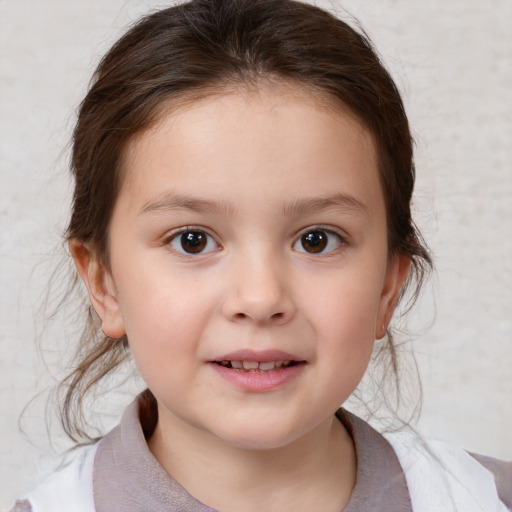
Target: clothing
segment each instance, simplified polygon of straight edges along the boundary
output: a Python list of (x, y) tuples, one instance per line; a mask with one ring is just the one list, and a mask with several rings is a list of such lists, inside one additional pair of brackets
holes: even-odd
[[(342, 512), (415, 512), (422, 509), (428, 512), (447, 510), (470, 512), (481, 510), (499, 512), (508, 510), (497, 498), (498, 492), (502, 501), (508, 500), (508, 509), (512, 511), (512, 463), (505, 463), (487, 458), (479, 461), (461, 450), (442, 443), (430, 443), (424, 446), (416, 435), (406, 432), (388, 435), (388, 440), (360, 419), (341, 409), (337, 415), (353, 438), (356, 450), (357, 462), (356, 482), (350, 501)], [(89, 493), (89, 497), (80, 498), (82, 506), (73, 508), (70, 503), (63, 504), (62, 512), (116, 512), (141, 512), (169, 510), (183, 512), (213, 512), (213, 509), (201, 503), (192, 496), (161, 467), (148, 449), (141, 424), (138, 403), (134, 402), (124, 413), (121, 423), (97, 444), (79, 450), (75, 456), (65, 462), (67, 475), (66, 490), (81, 476), (85, 489), (76, 489), (67, 494), (77, 499), (79, 493)], [(479, 485), (488, 486), (478, 496), (490, 492), (489, 504), (494, 500), (493, 508), (478, 508), (472, 500), (462, 508), (445, 506), (451, 492), (455, 500), (472, 499), (471, 493), (462, 488), (463, 499), (458, 496), (459, 489), (450, 487), (450, 476), (440, 469), (444, 466), (452, 472), (456, 481), (468, 482), (470, 490)], [(59, 512), (56, 508), (30, 507), (30, 501), (18, 502), (11, 512)], [(37, 491), (28, 497), (36, 504), (45, 501)], [(428, 482), (428, 478), (436, 479), (436, 493), (428, 493), (432, 488)], [(496, 491), (493, 474), (484, 467), (493, 468), (500, 486)], [(51, 492), (53, 475), (46, 485), (50, 498), (55, 494)], [(428, 461), (429, 451), (439, 458)], [(94, 459), (94, 472), (91, 476), (92, 462)], [(433, 503), (436, 508), (427, 508)], [(423, 481), (413, 481), (419, 477)], [(94, 506), (90, 501), (94, 496)]]

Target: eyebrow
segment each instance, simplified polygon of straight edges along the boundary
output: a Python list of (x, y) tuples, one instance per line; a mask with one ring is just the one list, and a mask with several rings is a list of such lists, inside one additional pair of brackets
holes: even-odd
[(139, 211), (139, 215), (156, 212), (169, 212), (183, 210), (191, 211), (199, 213), (215, 213), (232, 215), (234, 212), (234, 207), (230, 204), (226, 202), (219, 202), (202, 199), (192, 196), (169, 193), (165, 193), (160, 196), (145, 203)]
[[(223, 201), (219, 202), (204, 199), (192, 196), (170, 193), (165, 193), (160, 196), (145, 203), (139, 211), (139, 215), (150, 213), (170, 212), (184, 210), (200, 213), (209, 213), (222, 214), (233, 216), (235, 212), (235, 207), (230, 203)], [(345, 214), (362, 214), (369, 219), (369, 211), (365, 204), (360, 201), (353, 196), (341, 193), (338, 193), (333, 195), (322, 197), (294, 199), (287, 203), (283, 207), (283, 215), (288, 216), (304, 214), (321, 213), (330, 210), (337, 210)]]
[(369, 211), (366, 205), (351, 195), (340, 193), (324, 197), (297, 199), (293, 200), (284, 206), (284, 215), (302, 214), (321, 213), (330, 210), (337, 210), (345, 214), (361, 214), (369, 219)]

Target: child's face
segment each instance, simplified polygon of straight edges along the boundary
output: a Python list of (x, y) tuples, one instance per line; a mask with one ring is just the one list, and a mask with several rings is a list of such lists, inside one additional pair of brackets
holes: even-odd
[[(266, 448), (282, 446), (330, 422), (333, 413), (355, 389), (367, 366), (375, 338), (383, 335), (384, 324), (389, 320), (407, 265), (400, 259), (388, 261), (385, 207), (378, 174), (375, 148), (368, 133), (350, 116), (321, 107), (301, 90), (263, 89), (256, 93), (230, 94), (202, 100), (162, 119), (161, 123), (132, 142), (126, 154), (124, 182), (109, 226), (111, 277), (107, 277), (106, 300), (98, 307), (106, 334), (117, 336), (127, 333), (133, 356), (145, 381), (158, 400), (162, 431), (188, 426), (231, 445)], [(236, 369), (244, 362), (250, 368), (261, 362), (264, 371)], [(284, 360), (293, 362), (287, 369), (278, 365)]]

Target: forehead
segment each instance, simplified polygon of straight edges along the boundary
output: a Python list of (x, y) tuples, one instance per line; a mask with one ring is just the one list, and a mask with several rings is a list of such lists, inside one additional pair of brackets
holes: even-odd
[(305, 183), (332, 193), (333, 177), (359, 192), (366, 188), (380, 191), (376, 151), (371, 135), (351, 113), (324, 96), (316, 95), (300, 87), (283, 84), (275, 84), (241, 90), (229, 89), (191, 101), (170, 105), (151, 128), (133, 139), (127, 146), (123, 160), (123, 185), (121, 191), (137, 190), (139, 196), (152, 195), (166, 188), (194, 187), (229, 199), (236, 194), (235, 185), (244, 180), (246, 186), (288, 188), (289, 193), (304, 187)]

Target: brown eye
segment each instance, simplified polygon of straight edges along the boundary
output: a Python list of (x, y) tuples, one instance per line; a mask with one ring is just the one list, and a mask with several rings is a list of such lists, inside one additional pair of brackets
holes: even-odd
[(303, 248), (306, 252), (314, 253), (318, 253), (324, 251), (327, 246), (328, 240), (327, 234), (322, 231), (314, 231), (309, 233), (304, 234), (301, 238), (301, 244)]
[(212, 237), (203, 231), (199, 230), (188, 230), (177, 234), (170, 240), (170, 246), (177, 252), (183, 254), (202, 254), (210, 252), (218, 248), (217, 244)]
[(312, 230), (304, 232), (297, 240), (294, 244), (293, 249), (299, 252), (304, 252), (312, 254), (329, 253), (339, 248), (345, 242), (341, 235), (333, 231), (322, 229), (312, 229)]
[(206, 234), (198, 231), (196, 232), (186, 232), (181, 235), (181, 246), (185, 252), (194, 253), (198, 253), (203, 251), (206, 246), (207, 242)]

